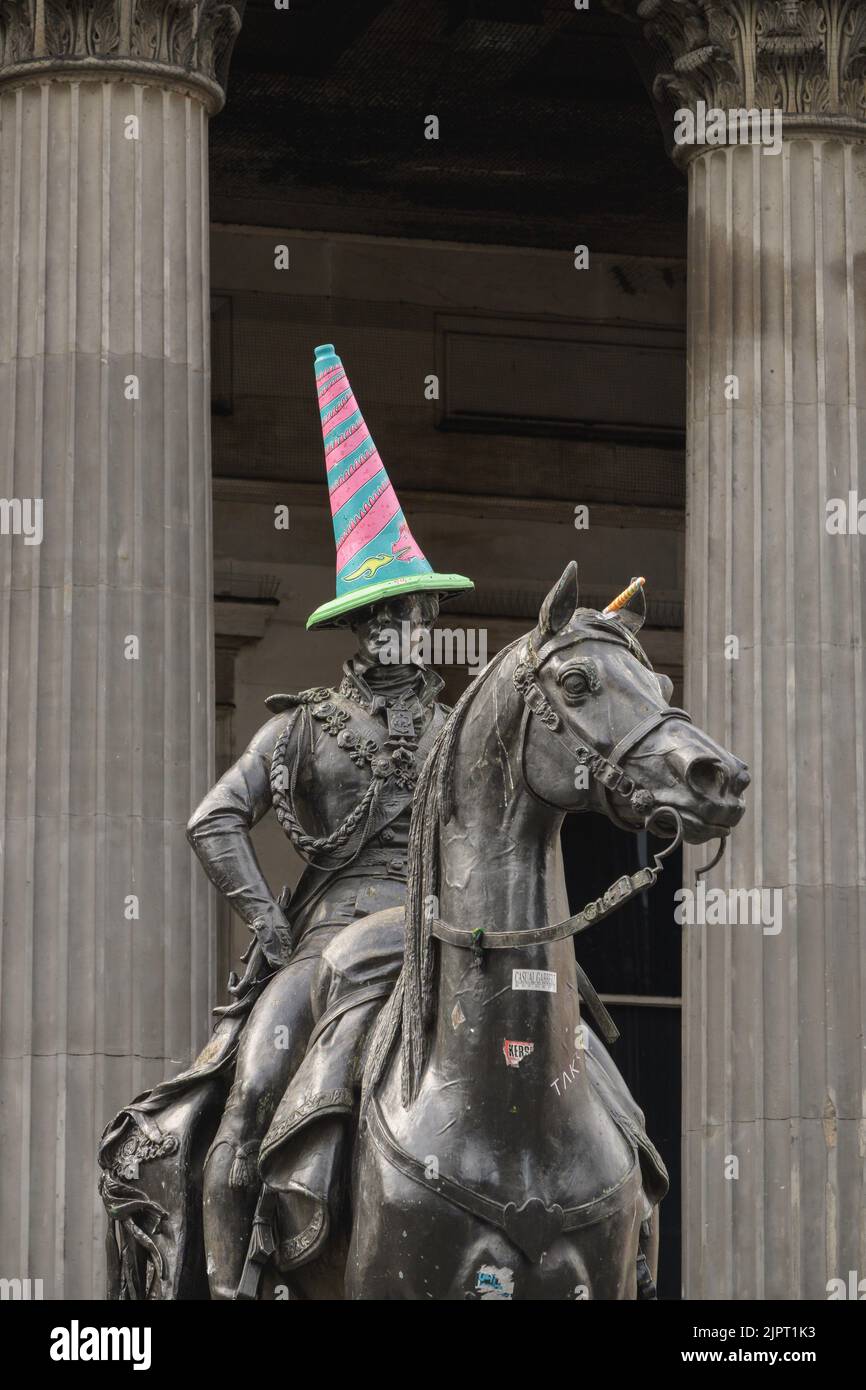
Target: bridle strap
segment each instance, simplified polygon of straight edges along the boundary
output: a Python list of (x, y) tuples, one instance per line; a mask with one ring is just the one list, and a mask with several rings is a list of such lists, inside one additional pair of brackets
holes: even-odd
[(622, 875), (601, 896), (587, 904), (581, 911), (557, 923), (538, 928), (509, 931), (458, 928), (437, 917), (430, 918), (430, 933), (445, 944), (477, 951), (519, 949), (545, 945), (574, 936), (608, 916), (619, 907), (654, 885), (664, 866), (663, 861), (677, 849), (682, 842), (683, 826), (678, 813), (672, 808), (660, 808), (647, 820), (647, 828), (663, 811), (676, 819), (676, 834), (670, 844), (654, 856), (654, 865), (640, 868), (635, 873)]
[(667, 720), (673, 718), (691, 723), (691, 718), (685, 710), (669, 706), (665, 708), (653, 711), (618, 742), (608, 756), (607, 761), (617, 767), (642, 739)]
[(647, 735), (669, 719), (692, 722), (688, 712), (675, 707), (665, 706), (652, 711), (620, 739), (608, 756), (603, 755), (587, 741), (571, 741), (561, 730), (568, 727), (566, 721), (536, 680), (539, 670), (558, 649), (584, 641), (616, 642), (634, 652), (636, 645), (631, 640), (620, 642), (618, 638), (593, 632), (591, 636), (575, 638), (573, 634), (557, 634), (535, 651), (530, 636), (513, 675), (513, 682), (524, 702), (525, 710), (520, 733), (520, 764), (528, 788), (535, 799), (552, 806), (531, 785), (525, 765), (526, 741), (530, 715), (535, 715), (554, 737), (564, 744), (577, 763), (585, 767), (600, 785), (608, 817), (620, 828), (634, 830), (618, 815), (610, 794), (616, 792), (630, 802), (637, 815), (646, 815), (654, 809), (654, 799), (651, 793), (639, 787), (633, 778), (622, 770), (621, 762)]

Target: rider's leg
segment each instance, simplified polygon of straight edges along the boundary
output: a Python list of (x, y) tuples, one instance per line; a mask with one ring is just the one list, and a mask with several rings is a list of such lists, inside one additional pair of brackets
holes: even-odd
[(309, 958), (286, 966), (268, 985), (252, 1011), (241, 1038), (233, 1083), (217, 1134), (205, 1162), (203, 1188), (203, 1218), (208, 1277), (212, 1299), (232, 1299), (243, 1271), (260, 1184), (257, 1167), (258, 1148), (284, 1089), (302, 1059), (311, 1028), (310, 985), (319, 961)]
[[(312, 1299), (343, 1296), (328, 1290), (335, 1277), (336, 1260), (342, 1265), (350, 1232), (344, 1225), (347, 1209), (352, 1128), (345, 1114), (320, 1113), (317, 1106), (307, 1104), (307, 1120), (291, 1123), (288, 1135), (279, 1121), (290, 1116), (298, 1105), (337, 1092), (356, 1091), (360, 1083), (358, 1064), (381, 1008), (401, 971), (404, 945), (403, 912), (371, 915), (337, 934), (325, 948), (311, 989), (312, 1010), (317, 1024), (330, 1012), (332, 1020), (322, 1031), (290, 1083), (261, 1159), (261, 1171), (276, 1197), (278, 1246), (277, 1264), (301, 1296)], [(369, 998), (370, 986), (381, 986), (382, 994)], [(328, 1224), (322, 1231), (321, 1217), (327, 1210)], [(311, 1260), (311, 1249), (320, 1251)]]

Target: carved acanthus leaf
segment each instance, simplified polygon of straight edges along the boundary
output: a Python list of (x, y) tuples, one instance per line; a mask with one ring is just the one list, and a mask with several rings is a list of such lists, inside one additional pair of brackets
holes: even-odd
[(0, 0), (0, 76), (4, 68), (37, 61), (43, 68), (53, 60), (68, 62), (103, 59), (129, 67), (141, 62), (152, 75), (155, 65), (201, 78), (218, 87), (224, 86), (231, 51), (240, 27), (245, 0), (107, 0)]
[(35, 0), (0, 0), (0, 62), (3, 66), (21, 61), (32, 55), (34, 38)]
[(845, 116), (860, 120), (866, 112), (866, 0), (605, 0), (607, 7), (638, 21), (659, 59), (654, 89), (657, 99), (693, 109), (699, 100), (716, 109), (759, 108), (806, 116)]
[(134, 7), (131, 40), (131, 53), (151, 61), (186, 66), (190, 63), (194, 53), (197, 0), (138, 0)]
[(59, 57), (89, 57), (110, 56), (120, 49), (120, 16), (116, 0), (78, 0), (73, 5), (64, 0), (44, 0), (45, 45), (48, 52)]
[(227, 3), (213, 3), (206, 6), (201, 18), (198, 37), (199, 60), (203, 67), (210, 75), (219, 80), (225, 63), (229, 57), (241, 25), (241, 19), (235, 6)]

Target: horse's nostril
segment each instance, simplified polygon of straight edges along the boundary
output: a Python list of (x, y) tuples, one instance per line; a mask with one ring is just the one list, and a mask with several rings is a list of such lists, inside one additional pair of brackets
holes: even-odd
[(731, 789), (735, 795), (740, 795), (750, 785), (751, 779), (748, 769), (744, 767), (736, 773), (731, 782)]
[(728, 778), (724, 768), (718, 760), (708, 757), (700, 757), (693, 760), (686, 772), (687, 781), (692, 790), (700, 796), (707, 798), (724, 795), (728, 786)]

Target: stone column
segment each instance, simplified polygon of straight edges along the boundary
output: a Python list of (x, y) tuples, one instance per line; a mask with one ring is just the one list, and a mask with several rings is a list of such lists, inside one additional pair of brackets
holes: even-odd
[[(237, 659), (243, 650), (257, 644), (264, 638), (267, 626), (279, 607), (279, 578), (270, 575), (238, 576), (231, 572), (221, 573), (215, 573), (215, 777), (220, 778), (235, 761), (243, 749), (236, 746), (234, 722)], [(231, 1003), (227, 988), (230, 972), (250, 943), (249, 931), (220, 894), (215, 908), (216, 974), (217, 999), (220, 1004)]]
[(222, 106), (225, 71), (244, 5), (185, 0), (5, 0), (0, 5), (0, 495), (0, 926), (3, 1200), (0, 1206), (0, 1277), (43, 1279), (45, 1298), (103, 1297), (103, 1216), (96, 1192), (95, 1146), (100, 1129), (122, 1103), (188, 1061), (206, 1035), (214, 986), (212, 904), (184, 839), (184, 822), (211, 779), (213, 730), (213, 645), (209, 428), (208, 118)]
[(711, 884), (722, 887), (779, 889), (782, 902), (781, 931), (745, 925), (684, 927), (684, 1294), (688, 1298), (824, 1299), (829, 1279), (866, 1276), (864, 1081), (866, 1077), (866, 671), (864, 667), (865, 541), (855, 534), (828, 532), (827, 503), (866, 493), (866, 7), (858, 0), (761, 3), (757, 0), (643, 0), (635, 12), (656, 55), (655, 99), (670, 117), (675, 110), (758, 108), (782, 112), (782, 149), (773, 155), (728, 133), (724, 144), (676, 147), (689, 179), (686, 703), (696, 721), (751, 763), (754, 781), (745, 818)]

